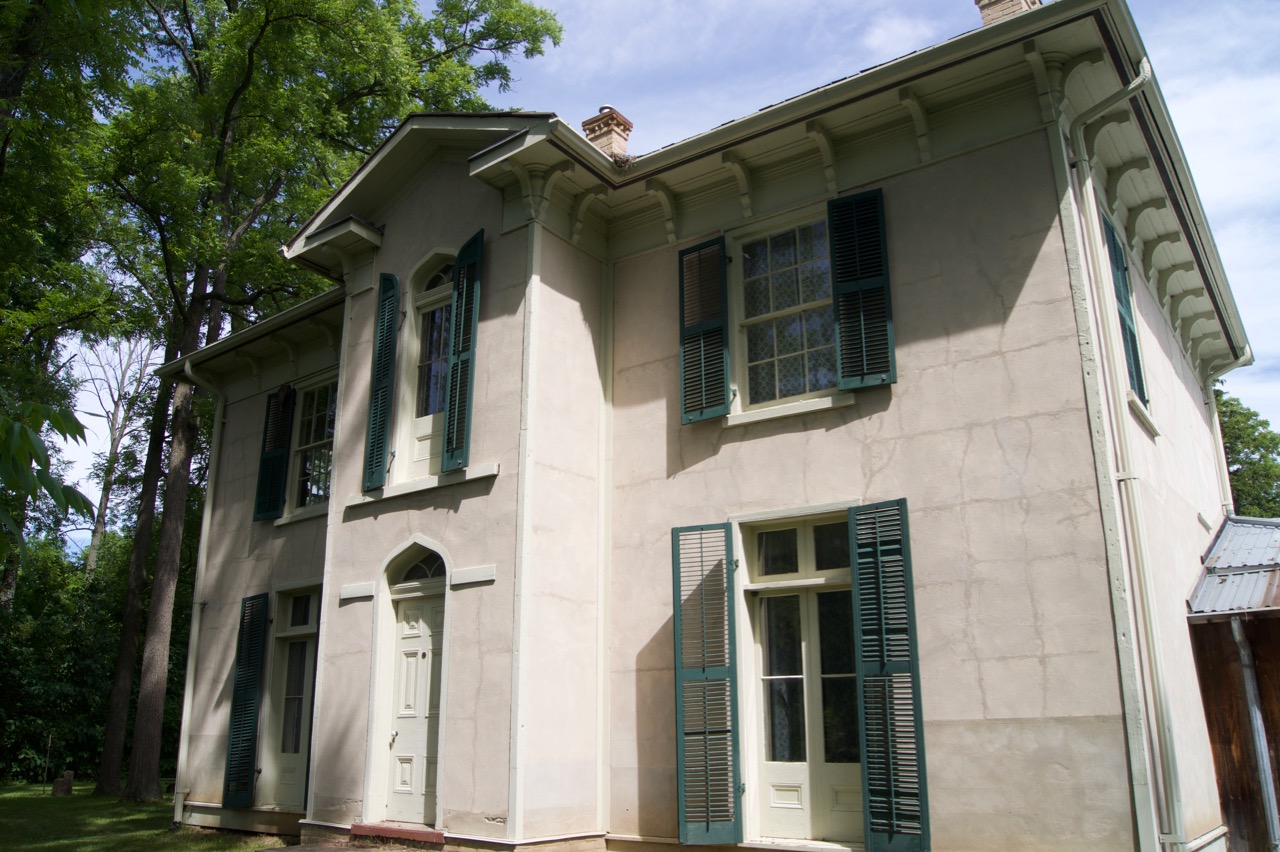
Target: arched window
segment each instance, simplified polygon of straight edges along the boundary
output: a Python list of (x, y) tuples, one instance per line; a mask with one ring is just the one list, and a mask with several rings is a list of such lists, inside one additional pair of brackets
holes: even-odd
[(445, 565), (441, 556), (433, 551), (427, 551), (420, 559), (406, 568), (398, 581), (397, 585), (435, 579), (444, 579), (446, 572)]

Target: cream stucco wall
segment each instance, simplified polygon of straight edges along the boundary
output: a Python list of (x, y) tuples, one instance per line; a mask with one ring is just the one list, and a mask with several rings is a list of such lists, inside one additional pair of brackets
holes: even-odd
[[(381, 250), (347, 282), (349, 291), (338, 442), (329, 523), (330, 557), (327, 564), (313, 753), (312, 819), (340, 824), (384, 818), (387, 758), (390, 718), (391, 669), (385, 663), (392, 635), (386, 571), (406, 567), (394, 558), (419, 535), (438, 545), (450, 571), (494, 565), (495, 582), (449, 588), (446, 594), (442, 743), (437, 824), (459, 833), (498, 837), (507, 835), (509, 742), (512, 704), (513, 608), (523, 309), (527, 271), (525, 233), (499, 234), (500, 195), (469, 179), (462, 157), (433, 163), (373, 217), (387, 224)], [(369, 388), (374, 290), (365, 288), (382, 272), (394, 273), (406, 286), (425, 253), (437, 246), (458, 248), (480, 228), (486, 230), (470, 458), (471, 468), (499, 468), (499, 475), (365, 502), (360, 501)], [(374, 582), (375, 598), (340, 601), (342, 586)], [(415, 369), (417, 341), (400, 340), (397, 370)], [(407, 477), (393, 459), (387, 484), (408, 485)], [(409, 428), (406, 410), (393, 414), (394, 429)]]
[[(615, 266), (616, 310), (611, 696), (611, 833), (654, 838), (676, 835), (669, 535), (673, 526), (719, 522), (735, 514), (907, 497), (910, 505), (932, 826), (935, 849), (1129, 849), (1132, 823), (1104, 549), (1073, 313), (1050, 161), (1043, 136), (1034, 134), (900, 174), (876, 184), (884, 190), (898, 359), (898, 384), (859, 392), (852, 407), (730, 428), (718, 420), (679, 426), (676, 248), (640, 256)], [(751, 637), (739, 629), (740, 649), (750, 649)], [(744, 763), (759, 752), (747, 742)]]

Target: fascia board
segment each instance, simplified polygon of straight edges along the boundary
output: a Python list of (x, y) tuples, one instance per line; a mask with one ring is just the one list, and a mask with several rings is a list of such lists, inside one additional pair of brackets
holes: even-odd
[(346, 296), (345, 288), (337, 287), (236, 332), (190, 354), (165, 363), (154, 371), (157, 376), (168, 379), (180, 378), (187, 373), (187, 367), (194, 368), (211, 360), (230, 353), (245, 345), (343, 302)]

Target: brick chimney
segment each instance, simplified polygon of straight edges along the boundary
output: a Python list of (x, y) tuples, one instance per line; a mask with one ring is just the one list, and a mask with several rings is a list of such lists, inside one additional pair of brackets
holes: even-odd
[(981, 13), (984, 26), (990, 25), (1006, 18), (1042, 6), (1041, 0), (974, 0)]
[(615, 160), (627, 157), (627, 141), (634, 124), (609, 105), (600, 106), (598, 114), (582, 123), (582, 128), (586, 138), (603, 152), (607, 156)]

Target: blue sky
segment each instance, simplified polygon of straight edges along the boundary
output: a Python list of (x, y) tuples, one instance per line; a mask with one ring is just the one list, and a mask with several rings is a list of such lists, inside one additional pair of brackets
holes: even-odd
[[(636, 124), (629, 143), (631, 154), (647, 153), (798, 94), (980, 26), (980, 16), (972, 0), (560, 0), (540, 0), (557, 14), (565, 30), (562, 46), (535, 60), (515, 62), (512, 91), (487, 95), (496, 106), (555, 112), (575, 128), (607, 102)], [(1229, 374), (1226, 388), (1280, 428), (1280, 294), (1272, 281), (1280, 260), (1280, 70), (1274, 58), (1280, 39), (1280, 3), (1275, 0), (1130, 0), (1131, 7), (1185, 150), (1255, 354), (1255, 365)], [(84, 491), (96, 498), (96, 490), (86, 477), (88, 451), (73, 448), (69, 453)]]

